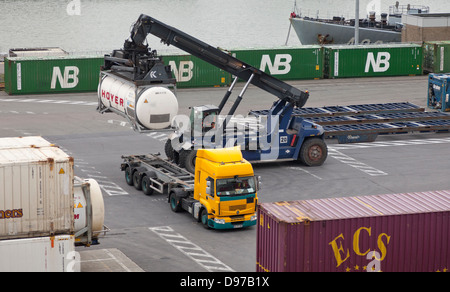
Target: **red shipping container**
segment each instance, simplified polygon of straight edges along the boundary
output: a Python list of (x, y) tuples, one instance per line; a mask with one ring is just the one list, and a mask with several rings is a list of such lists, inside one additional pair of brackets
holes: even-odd
[(270, 272), (328, 272), (332, 271), (347, 272), (375, 271), (390, 272), (396, 271), (413, 272), (448, 272), (450, 268), (450, 191), (421, 192), (357, 197), (348, 197), (298, 201), (290, 201), (259, 204), (258, 212), (256, 270)]

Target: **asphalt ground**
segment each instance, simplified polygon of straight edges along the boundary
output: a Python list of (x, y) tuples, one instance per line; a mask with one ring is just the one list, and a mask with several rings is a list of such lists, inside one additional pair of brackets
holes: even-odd
[[(196, 272), (219, 271), (254, 272), (256, 265), (256, 228), (222, 231), (206, 230), (186, 213), (172, 213), (164, 195), (158, 194), (147, 196), (124, 183), (124, 174), (120, 171), (121, 155), (155, 153), (164, 153), (163, 148), (167, 133), (140, 134), (133, 131), (123, 118), (114, 114), (99, 114), (96, 110), (96, 93), (29, 95), (8, 96), (5, 92), (0, 92), (0, 137), (32, 136), (39, 135), (56, 144), (75, 158), (75, 174), (83, 178), (94, 178), (101, 184), (106, 208), (105, 223), (110, 230), (100, 241), (99, 245), (88, 247), (77, 247), (82, 259), (81, 271), (97, 271), (114, 270), (110, 265), (118, 265), (118, 270), (129, 271), (140, 270), (150, 272)], [(375, 142), (358, 144), (338, 144), (333, 140), (326, 140), (330, 150), (327, 161), (320, 167), (308, 167), (292, 162), (259, 163), (254, 165), (255, 174), (262, 176), (263, 188), (259, 193), (259, 202), (267, 202), (424, 191), (450, 189), (450, 182), (448, 178), (450, 147), (450, 133), (414, 133), (379, 136)], [(303, 90), (309, 90), (310, 96), (306, 107), (394, 102), (410, 102), (426, 108), (427, 76), (295, 81), (290, 83)], [(187, 114), (190, 106), (204, 104), (218, 104), (227, 88), (179, 89), (177, 93), (181, 114)], [(251, 86), (244, 96), (237, 113), (244, 114), (250, 110), (268, 109), (277, 98)], [(227, 105), (228, 109), (242, 87), (241, 83), (235, 90)], [(102, 268), (92, 263), (101, 263)]]

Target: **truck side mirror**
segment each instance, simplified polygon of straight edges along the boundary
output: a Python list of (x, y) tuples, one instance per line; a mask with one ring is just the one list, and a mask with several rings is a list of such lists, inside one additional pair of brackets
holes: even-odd
[(257, 176), (257, 189), (258, 191), (262, 189), (262, 181), (261, 176)]

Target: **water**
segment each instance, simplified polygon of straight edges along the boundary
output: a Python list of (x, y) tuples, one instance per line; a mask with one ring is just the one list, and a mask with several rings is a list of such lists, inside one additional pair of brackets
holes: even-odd
[[(131, 25), (142, 12), (190, 34), (212, 45), (224, 48), (277, 47), (285, 44), (289, 27), (288, 17), (294, 6), (294, 0), (124, 0), (80, 0), (79, 15), (76, 10), (67, 10), (68, 5), (75, 2), (68, 0), (0, 0), (0, 53), (6, 53), (11, 48), (50, 47), (60, 47), (69, 52), (108, 52), (122, 47), (124, 40), (128, 38)], [(297, 0), (297, 6), (303, 14), (315, 16), (319, 10), (319, 17), (353, 14), (355, 0)], [(425, 5), (430, 6), (431, 12), (447, 12), (448, 0), (427, 0)], [(177, 51), (176, 47), (169, 48), (159, 42), (158, 38), (149, 35), (147, 39), (151, 48), (163, 52)], [(389, 5), (393, 5), (396, 1), (382, 0), (374, 0), (379, 2), (382, 11), (387, 11)], [(301, 43), (291, 29), (288, 45), (298, 45)], [(360, 0), (361, 16), (366, 15), (366, 6), (372, 1)], [(426, 1), (410, 0), (399, 4), (423, 5)]]

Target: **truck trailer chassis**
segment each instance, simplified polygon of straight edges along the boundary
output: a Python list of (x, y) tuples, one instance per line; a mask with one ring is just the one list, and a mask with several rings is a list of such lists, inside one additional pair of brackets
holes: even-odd
[[(450, 128), (450, 114), (441, 112), (425, 112), (424, 108), (408, 102), (401, 103), (365, 104), (343, 106), (336, 106), (301, 108), (296, 109), (293, 114), (301, 117), (314, 123), (322, 126), (324, 130), (324, 138), (331, 139), (337, 139), (339, 143), (374, 142), (379, 135), (395, 134), (441, 132), (449, 132)], [(257, 116), (266, 115), (266, 110), (252, 111), (250, 114)]]
[[(212, 214), (208, 213), (208, 207), (202, 204), (201, 199), (197, 200), (195, 194), (201, 196), (199, 188), (196, 190), (195, 181), (196, 177), (190, 172), (167, 160), (160, 158), (158, 154), (149, 154), (147, 155), (139, 155), (121, 156), (124, 160), (121, 166), (121, 170), (125, 172), (125, 179), (128, 185), (133, 186), (147, 195), (152, 195), (155, 191), (162, 194), (167, 194), (167, 200), (173, 212), (178, 212), (184, 210), (191, 214), (195, 219), (203, 224), (205, 228), (224, 229), (245, 228), (256, 224), (256, 213), (257, 199), (256, 192), (252, 194), (226, 198), (227, 202), (242, 200), (255, 205), (252, 209), (253, 214), (247, 214), (243, 213), (238, 210), (242, 205), (235, 205), (237, 211), (235, 216), (227, 216), (227, 220), (217, 218), (226, 218), (221, 215), (221, 207), (219, 206), (218, 210), (213, 210)], [(206, 197), (214, 201), (215, 195), (206, 193)], [(214, 218), (209, 218), (211, 214)]]

